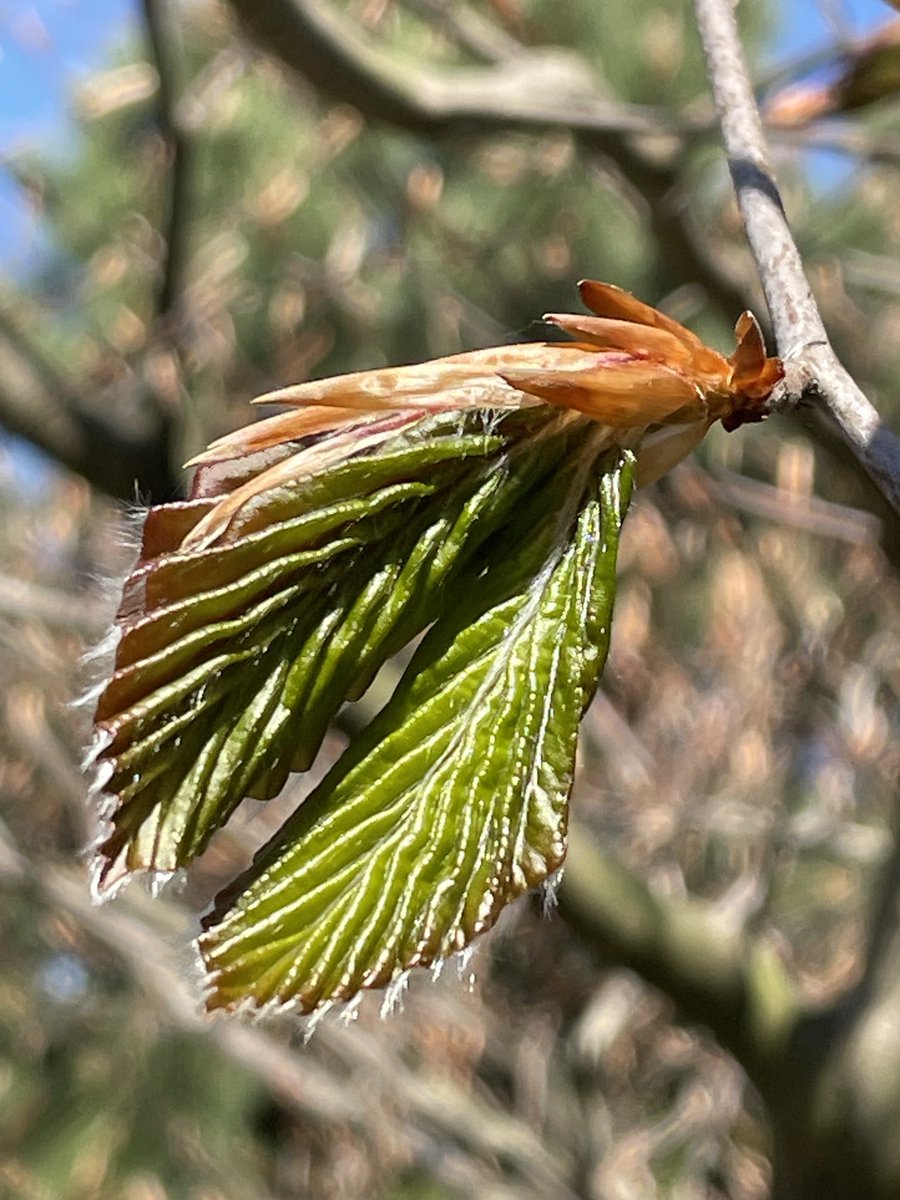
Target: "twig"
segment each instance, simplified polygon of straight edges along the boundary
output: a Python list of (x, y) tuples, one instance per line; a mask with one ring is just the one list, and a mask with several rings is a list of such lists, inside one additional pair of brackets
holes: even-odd
[(827, 344), (827, 336), (805, 274), (799, 253), (787, 223), (777, 186), (768, 159), (768, 150), (739, 39), (731, 0), (695, 0), (697, 19), (705, 51), (712, 90), (739, 205), (752, 251), (758, 265), (779, 351), (783, 356), (795, 355), (811, 344)]
[(720, 469), (715, 478), (706, 475), (704, 482), (723, 502), (730, 506), (775, 523), (845, 542), (852, 545), (877, 545), (882, 531), (882, 523), (878, 517), (847, 505), (786, 491), (776, 486)]
[(831, 347), (788, 223), (769, 160), (765, 137), (742, 50), (731, 0), (695, 0), (695, 10), (706, 56), (709, 76), (738, 202), (768, 304), (778, 352), (786, 361), (788, 374), (775, 403), (780, 408), (791, 408), (804, 399), (816, 400), (827, 410), (858, 463), (868, 472), (889, 504), (900, 515), (900, 440), (881, 423), (880, 416), (835, 355)]
[(168, 161), (168, 192), (165, 225), (165, 248), (157, 292), (157, 311), (164, 319), (176, 309), (181, 286), (181, 277), (187, 249), (188, 209), (190, 198), (190, 146), (178, 118), (174, 63), (170, 50), (164, 0), (143, 0), (143, 9), (148, 38), (159, 81), (156, 97), (156, 124), (166, 149)]

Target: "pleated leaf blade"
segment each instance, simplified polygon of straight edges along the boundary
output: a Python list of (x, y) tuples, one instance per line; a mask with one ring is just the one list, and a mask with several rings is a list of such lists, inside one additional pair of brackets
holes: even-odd
[(353, 997), (360, 989), (387, 985), (411, 967), (432, 964), (462, 949), (492, 925), (506, 903), (546, 878), (562, 864), (579, 722), (605, 663), (612, 613), (619, 532), (632, 490), (633, 457), (617, 450), (601, 456), (582, 445), (538, 492), (533, 492), (449, 588), (444, 611), (421, 644), (390, 703), (258, 857), (249, 871), (218, 897), (199, 944), (208, 974), (210, 1009), (291, 1005), (307, 1013)]
[(152, 510), (146, 527), (144, 556), (126, 585), (119, 618), (120, 637), (115, 671), (100, 698), (96, 716), (98, 770), (105, 824), (95, 860), (95, 889), (109, 894), (133, 871), (172, 872), (197, 856), (246, 795), (266, 799), (277, 794), (291, 772), (309, 767), (339, 706), (363, 691), (384, 661), (430, 624), (446, 603), (446, 585), (527, 495), (537, 489), (584, 433), (577, 422), (532, 410), (523, 412), (454, 414), (417, 419), (374, 451), (262, 495), (248, 520), (223, 543), (184, 545), (184, 537), (211, 507), (202, 499)]

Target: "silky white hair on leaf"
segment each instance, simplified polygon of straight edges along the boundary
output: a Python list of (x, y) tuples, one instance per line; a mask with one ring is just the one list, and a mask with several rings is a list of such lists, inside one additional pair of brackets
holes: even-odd
[(393, 1015), (396, 1011), (403, 1012), (403, 994), (408, 987), (410, 971), (405, 969), (386, 987), (379, 1015), (383, 1019)]
[(558, 891), (564, 875), (564, 867), (561, 866), (538, 886), (542, 904), (542, 914), (545, 919), (552, 917), (556, 913), (559, 904)]
[[(100, 606), (106, 613), (107, 631), (98, 641), (83, 652), (79, 665), (83, 689), (69, 704), (70, 709), (84, 711), (91, 715), (113, 672), (121, 631), (115, 620), (124, 586), (139, 558), (143, 528), (148, 512), (147, 506), (137, 503), (119, 508), (120, 521), (114, 526), (113, 543), (117, 549), (119, 561), (106, 575), (94, 577), (94, 588), (100, 599)], [(131, 877), (127, 871), (115, 882), (100, 882), (102, 863), (96, 855), (108, 834), (117, 798), (106, 793), (105, 789), (115, 771), (112, 762), (97, 762), (113, 741), (113, 734), (106, 730), (95, 730), (84, 752), (81, 764), (83, 772), (89, 777), (87, 796), (92, 805), (95, 817), (95, 829), (82, 855), (89, 860), (91, 898), (95, 904), (104, 903), (118, 894)], [(156, 896), (163, 885), (151, 878), (150, 892)]]
[(308, 1045), (315, 1032), (317, 1027), (334, 1007), (334, 1002), (329, 1000), (325, 1002), (308, 1016), (303, 1033), (303, 1041), (304, 1045)]

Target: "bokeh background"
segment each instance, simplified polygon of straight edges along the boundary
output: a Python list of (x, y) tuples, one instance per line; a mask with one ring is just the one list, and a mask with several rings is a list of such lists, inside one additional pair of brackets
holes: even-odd
[[(321, 0), (349, 62), (360, 45), (372, 77), (401, 80), (406, 100), (394, 117), (338, 68), (315, 80), (288, 41), (263, 51), (247, 0), (127, 4), (122, 0), (51, 0), (0, 5), (0, 1125), (0, 1195), (31, 1200), (580, 1198), (761, 1200), (776, 1195), (897, 1196), (900, 1104), (897, 875), (892, 827), (900, 753), (899, 524), (812, 409), (708, 440), (698, 455), (638, 498), (626, 525), (611, 661), (585, 725), (573, 808), (580, 842), (603, 852), (606, 868), (547, 912), (540, 896), (517, 904), (460, 970), (413, 980), (402, 1011), (385, 1018), (371, 995), (353, 1023), (323, 1021), (307, 1044), (295, 1019), (253, 1025), (201, 1019), (190, 941), (209, 899), (310, 788), (301, 778), (267, 806), (248, 802), (176, 893), (153, 899), (135, 887), (104, 909), (91, 907), (82, 855), (93, 825), (79, 764), (89, 715), (70, 703), (90, 681), (79, 658), (110, 620), (110, 581), (126, 567), (135, 506), (176, 496), (186, 481), (179, 464), (217, 435), (250, 420), (248, 398), (281, 383), (543, 335), (540, 313), (577, 308), (574, 280), (587, 275), (629, 287), (725, 349), (741, 307), (764, 311), (717, 142), (690, 5), (679, 0), (482, 0)], [(887, 3), (771, 3), (740, 10), (788, 211), (835, 346), (888, 423), (900, 424), (899, 65), (865, 58), (895, 16)], [(770, 962), (801, 1033), (784, 1041), (784, 1074), (763, 1078), (743, 1032), (717, 1022), (715, 990), (692, 995), (690, 969), (661, 969), (652, 930), (640, 952), (614, 933), (649, 895), (659, 930), (687, 914)], [(422, 118), (429, 77), (483, 88), (478, 113), (443, 125)], [(828, 1145), (849, 1160), (862, 1147), (857, 1191), (828, 1192)], [(380, 703), (390, 675), (332, 731), (325, 762)], [(504, 105), (525, 95), (548, 119), (510, 120)], [(799, 86), (824, 111), (805, 124), (792, 106)], [(602, 127), (578, 122), (584, 96), (603, 106)], [(829, 1105), (815, 1100), (825, 1063)]]

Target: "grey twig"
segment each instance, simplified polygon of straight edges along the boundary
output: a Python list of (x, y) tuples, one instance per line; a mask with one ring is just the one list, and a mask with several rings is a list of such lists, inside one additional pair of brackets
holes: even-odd
[(795, 528), (855, 545), (877, 545), (882, 532), (882, 522), (874, 515), (848, 505), (827, 501), (813, 495), (809, 496), (788, 492), (779, 487), (721, 469), (714, 476), (704, 476), (703, 481), (710, 491), (730, 507), (790, 528)]
[(708, 72), (737, 199), (767, 301), (778, 352), (786, 360), (787, 378), (774, 402), (777, 407), (789, 408), (806, 399), (820, 403), (828, 413), (857, 461), (863, 466), (893, 509), (900, 514), (900, 439), (884, 426), (876, 410), (840, 362), (830, 344), (786, 216), (768, 156), (766, 141), (743, 53), (731, 0), (695, 0), (695, 10), (706, 56)]

